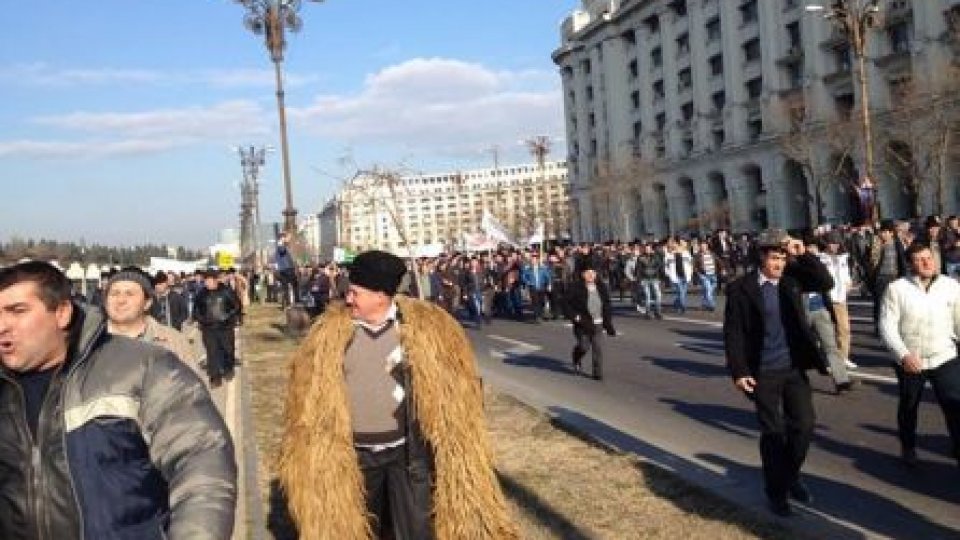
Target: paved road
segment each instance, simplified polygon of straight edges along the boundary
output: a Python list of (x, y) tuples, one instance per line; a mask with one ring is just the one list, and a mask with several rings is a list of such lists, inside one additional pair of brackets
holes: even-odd
[[(493, 325), (467, 329), (477, 351), (485, 381), (621, 449), (634, 452), (751, 508), (764, 509), (759, 468), (758, 438), (752, 404), (734, 390), (724, 367), (719, 316), (692, 309), (682, 318), (668, 315), (664, 321), (645, 321), (621, 303), (614, 321), (620, 334), (606, 341), (605, 381), (599, 382), (573, 374), (569, 358), (573, 340), (570, 328), (559, 321), (536, 324), (495, 320)], [(960, 469), (949, 457), (948, 440), (941, 413), (929, 394), (921, 408), (919, 454), (923, 464), (914, 471), (898, 463), (899, 447), (895, 432), (896, 387), (883, 347), (873, 336), (868, 303), (852, 305), (855, 356), (862, 384), (849, 394), (835, 396), (830, 379), (813, 374), (814, 397), (818, 418), (816, 433), (805, 469), (805, 479), (816, 499), (813, 504), (788, 522), (824, 537), (960, 538)]]

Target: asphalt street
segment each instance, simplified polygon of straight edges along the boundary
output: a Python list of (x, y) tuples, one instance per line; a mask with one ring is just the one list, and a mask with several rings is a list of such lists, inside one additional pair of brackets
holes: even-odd
[[(625, 303), (615, 303), (615, 324), (619, 334), (605, 340), (604, 381), (597, 381), (573, 373), (570, 357), (573, 339), (569, 325), (560, 320), (538, 324), (495, 319), (491, 325), (477, 328), (466, 322), (467, 332), (476, 348), (484, 381), (617, 448), (637, 454), (739, 503), (765, 513), (759, 464), (758, 433), (752, 403), (734, 389), (724, 365), (720, 315), (693, 308), (681, 317), (666, 308), (664, 321), (645, 321)], [(868, 302), (854, 302), (851, 308), (854, 338), (853, 360), (861, 366), (854, 373), (861, 382), (852, 392), (835, 396), (831, 379), (811, 372), (817, 418), (816, 434), (804, 470), (804, 479), (816, 500), (785, 521), (822, 537), (960, 538), (960, 469), (949, 457), (949, 441), (941, 413), (929, 388), (919, 414), (919, 466), (914, 470), (900, 464), (896, 424), (896, 385), (889, 359), (880, 341), (874, 337)], [(583, 360), (589, 374), (589, 356)]]

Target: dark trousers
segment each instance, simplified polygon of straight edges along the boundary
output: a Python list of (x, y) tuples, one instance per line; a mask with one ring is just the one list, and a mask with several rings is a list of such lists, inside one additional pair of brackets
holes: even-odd
[(919, 405), (921, 401), (925, 381), (930, 379), (937, 399), (943, 412), (952, 443), (953, 456), (960, 462), (960, 360), (954, 359), (943, 364), (935, 369), (922, 371), (918, 374), (906, 373), (899, 364), (895, 368), (899, 384), (898, 423), (898, 431), (901, 444), (906, 448), (915, 448)]
[(433, 538), (431, 514), (431, 476), (429, 464), (423, 459), (409, 459), (406, 445), (399, 447), (375, 452), (358, 448), (358, 457), (361, 470), (364, 476), (367, 510), (371, 517), (371, 525), (375, 538), (402, 540), (429, 540)]
[(756, 377), (757, 383), (753, 397), (760, 427), (760, 450), (766, 493), (771, 500), (780, 501), (785, 500), (789, 488), (799, 480), (800, 470), (805, 459), (812, 435), (815, 421), (811, 389), (806, 374), (799, 370), (792, 368), (778, 371), (762, 372)]
[(233, 371), (235, 362), (235, 339), (233, 327), (206, 327), (201, 329), (203, 342), (207, 357), (207, 373), (211, 380), (221, 377)]
[(531, 306), (535, 320), (539, 320), (543, 318), (544, 307), (544, 303), (546, 295), (545, 291), (536, 289), (532, 287), (528, 288)]
[(575, 323), (573, 327), (576, 340), (572, 355), (574, 365), (579, 368), (581, 360), (589, 350), (592, 354), (592, 375), (598, 379), (602, 378), (602, 365), (603, 361), (602, 340), (603, 329), (599, 325), (595, 325), (592, 332), (585, 330)]

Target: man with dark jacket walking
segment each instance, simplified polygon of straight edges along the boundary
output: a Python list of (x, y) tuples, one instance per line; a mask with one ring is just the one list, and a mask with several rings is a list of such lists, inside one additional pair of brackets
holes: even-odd
[(188, 305), (186, 299), (179, 293), (172, 289), (172, 284), (168, 274), (160, 270), (153, 279), (153, 286), (155, 297), (151, 307), (150, 315), (160, 323), (181, 331), (183, 323), (188, 319)]
[(236, 499), (236, 467), (230, 434), (202, 382), (168, 350), (108, 332), (100, 310), (71, 303), (71, 283), (58, 269), (44, 262), (28, 262), (0, 269), (0, 409), (4, 414), (0, 429), (0, 536), (3, 540), (136, 538), (141, 539), (181, 538), (220, 540), (231, 539)]
[(568, 288), (565, 305), (567, 318), (571, 320), (576, 343), (572, 352), (573, 367), (577, 373), (581, 373), (581, 361), (588, 351), (592, 353), (592, 377), (596, 380), (601, 380), (603, 359), (602, 342), (602, 330), (611, 336), (617, 335), (612, 324), (611, 303), (609, 289), (605, 283), (597, 278), (597, 273), (589, 262), (584, 262), (580, 270), (581, 278), (574, 281)]
[(729, 285), (723, 328), (727, 365), (736, 387), (755, 403), (760, 429), (760, 450), (766, 493), (772, 511), (781, 517), (791, 515), (788, 496), (807, 504), (813, 499), (800, 480), (800, 470), (805, 459), (815, 422), (811, 390), (806, 370), (816, 369), (823, 374), (827, 374), (827, 362), (806, 321), (801, 293), (828, 290), (833, 286), (830, 274), (814, 255), (805, 252), (801, 241), (789, 238), (782, 230), (765, 231), (758, 240), (759, 267)]
[(200, 290), (195, 301), (194, 316), (199, 325), (207, 355), (206, 365), (211, 387), (221, 386), (223, 377), (232, 378), (235, 362), (235, 333), (234, 328), (238, 320), (241, 308), (239, 299), (233, 290), (219, 281), (219, 273), (215, 270), (208, 270), (204, 276), (204, 288)]

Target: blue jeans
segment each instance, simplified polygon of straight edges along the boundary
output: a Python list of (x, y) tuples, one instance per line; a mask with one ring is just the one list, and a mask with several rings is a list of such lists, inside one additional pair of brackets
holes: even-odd
[(709, 311), (714, 311), (716, 307), (715, 296), (717, 285), (717, 276), (715, 275), (700, 274), (700, 279), (703, 290), (703, 300), (702, 307)]
[(483, 313), (482, 309), (483, 305), (483, 295), (481, 291), (476, 291), (468, 294), (468, 299), (469, 311), (472, 318), (478, 323), (482, 321)]
[(639, 289), (642, 293), (645, 309), (648, 314), (660, 314), (662, 294), (661, 296), (660, 284), (658, 279), (642, 279), (639, 283)]
[(686, 301), (688, 282), (686, 278), (679, 278), (674, 284), (674, 289), (675, 297), (673, 305), (680, 313), (685, 313), (686, 309)]
[(946, 275), (956, 278), (960, 278), (960, 263), (951, 263), (947, 262), (945, 265), (945, 271)]

